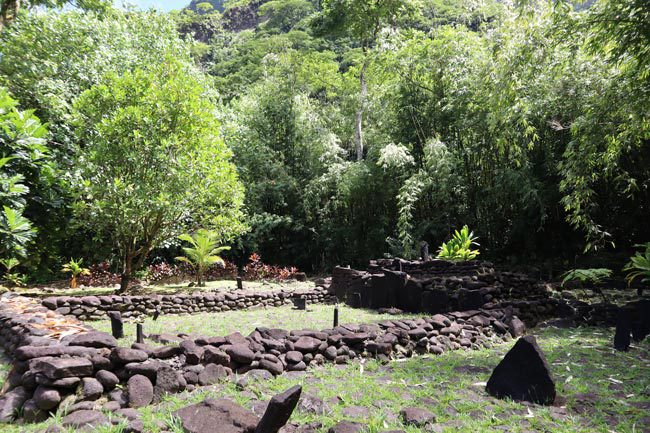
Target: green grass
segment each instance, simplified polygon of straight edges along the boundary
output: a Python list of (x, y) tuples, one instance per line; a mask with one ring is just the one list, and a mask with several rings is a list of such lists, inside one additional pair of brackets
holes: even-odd
[[(210, 291), (217, 291), (221, 292), (235, 290), (237, 285), (235, 280), (219, 280), (206, 282), (205, 287), (188, 287), (189, 282), (180, 284), (154, 284), (146, 286), (134, 293), (138, 295), (150, 294), (155, 295), (188, 293)], [(39, 286), (13, 289), (14, 292), (22, 295), (34, 297), (63, 296), (88, 296), (92, 295), (97, 296), (115, 294), (116, 287), (86, 287), (74, 289), (65, 288), (61, 288), (57, 286)], [(309, 281), (305, 282), (299, 282), (295, 281), (287, 282), (257, 281), (243, 281), (243, 288), (247, 290), (258, 291), (264, 291), (282, 289), (314, 288), (314, 283)]]
[[(230, 311), (215, 313), (203, 313), (191, 315), (161, 315), (155, 322), (150, 316), (143, 321), (145, 333), (169, 333), (173, 334), (184, 333), (205, 336), (223, 336), (238, 331), (247, 336), (257, 327), (264, 327), (290, 329), (319, 329), (332, 328), (334, 305), (312, 304), (304, 311), (296, 310), (290, 305), (275, 307)], [(339, 304), (339, 323), (369, 323), (401, 317), (415, 317), (407, 313), (400, 316), (380, 314), (373, 310), (355, 309)], [(125, 334), (124, 345), (135, 340), (135, 324), (125, 322)], [(86, 322), (96, 329), (111, 333), (110, 320)]]
[[(0, 349), (0, 388), (1, 390), (3, 386), (7, 376), (11, 367), (11, 364), (9, 359), (5, 356), (4, 352)], [(1, 427), (0, 431), (2, 431)]]
[[(170, 396), (160, 405), (141, 409), (146, 432), (161, 432), (160, 424), (172, 426), (171, 414), (174, 410), (200, 401), (206, 397), (228, 397), (250, 408), (297, 383), (303, 384), (303, 394), (316, 396), (329, 404), (330, 410), (324, 415), (295, 411), (291, 421), (302, 423), (321, 422), (323, 432), (337, 421), (350, 418), (344, 414), (347, 407), (360, 406), (368, 408), (368, 416), (360, 421), (369, 424), (371, 433), (393, 429), (402, 429), (410, 433), (422, 431), (417, 428), (402, 425), (397, 415), (400, 409), (407, 406), (423, 407), (433, 412), (438, 420), (433, 431), (450, 432), (532, 432), (574, 433), (643, 432), (650, 427), (648, 411), (650, 404), (650, 341), (634, 347), (627, 354), (611, 350), (612, 330), (584, 328), (567, 330), (534, 330), (551, 366), (560, 395), (567, 398), (566, 409), (521, 404), (510, 401), (494, 399), (486, 394), (481, 383), (487, 381), (491, 370), (513, 343), (504, 343), (494, 348), (477, 351), (457, 351), (438, 356), (419, 357), (383, 365), (370, 360), (362, 364), (356, 362), (346, 366), (329, 365), (311, 371), (300, 377), (281, 376), (270, 381), (253, 383), (240, 392), (232, 382), (200, 389), (194, 392)], [(0, 431), (10, 433), (20, 432), (31, 433), (45, 431), (45, 425), (30, 426), (8, 426)], [(96, 431), (118, 433), (118, 426)], [(181, 432), (177, 426), (170, 431)]]

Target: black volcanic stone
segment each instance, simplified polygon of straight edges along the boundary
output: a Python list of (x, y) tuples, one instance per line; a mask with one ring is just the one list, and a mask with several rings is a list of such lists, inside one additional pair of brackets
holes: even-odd
[(282, 393), (275, 395), (270, 401), (264, 414), (256, 427), (255, 433), (276, 433), (287, 423), (299, 400), (302, 389), (301, 385), (296, 385)]
[(109, 334), (102, 332), (97, 331), (93, 331), (76, 336), (69, 344), (71, 346), (80, 346), (96, 348), (115, 348), (118, 344), (117, 340)]
[(614, 339), (614, 346), (616, 350), (623, 351), (628, 351), (631, 343), (632, 319), (632, 314), (630, 310), (625, 308), (620, 308), (617, 316), (616, 329)]
[(516, 401), (526, 401), (539, 404), (550, 405), (555, 401), (556, 393), (555, 384), (552, 378), (548, 364), (542, 352), (533, 336), (526, 336), (519, 339), (494, 370), (486, 386), (486, 390), (489, 394), (498, 398), (508, 397)]
[(253, 412), (227, 399), (207, 399), (203, 402), (180, 409), (174, 412), (173, 416), (179, 419), (184, 432), (191, 433), (212, 433), (216, 432), (231, 433), (253, 433), (258, 423), (258, 419)]

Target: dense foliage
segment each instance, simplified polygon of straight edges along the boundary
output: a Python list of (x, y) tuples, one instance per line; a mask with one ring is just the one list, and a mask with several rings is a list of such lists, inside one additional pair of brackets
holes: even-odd
[[(599, 0), (578, 5), (572, 2), (536, 0), (518, 2), (516, 7), (494, 0), (271, 0), (192, 1), (185, 10), (166, 13), (113, 10), (101, 2), (85, 5), (92, 10), (22, 11), (0, 33), (0, 84), (8, 89), (0, 99), (14, 114), (2, 124), (16, 123), (16, 112), (41, 119), (49, 127), (26, 132), (43, 149), (38, 160), (7, 160), (0, 168), (0, 183), (13, 181), (29, 189), (8, 207), (29, 221), (30, 234), (12, 255), (26, 257), (22, 268), (36, 276), (58, 269), (65, 258), (83, 256), (92, 263), (107, 259), (124, 264), (125, 243), (148, 252), (133, 262), (134, 269), (145, 264), (149, 252), (170, 261), (179, 253), (178, 230), (212, 226), (224, 233), (219, 242), (233, 241), (229, 256), (242, 266), (253, 251), (271, 263), (317, 271), (338, 264), (357, 264), (384, 254), (415, 257), (421, 240), (438, 246), (466, 224), (481, 238), (481, 257), (529, 260), (573, 258), (579, 253), (617, 249), (631, 255), (633, 245), (649, 241), (650, 204), (650, 3), (642, 0)], [(153, 236), (140, 219), (120, 219), (106, 209), (137, 209), (138, 216), (160, 211), (170, 223)], [(12, 157), (16, 145), (4, 138), (1, 157)], [(218, 185), (216, 199), (205, 185)], [(78, 203), (94, 204), (82, 213)], [(237, 173), (228, 162), (231, 150)]]
[(108, 75), (103, 83), (84, 92), (75, 103), (80, 140), (85, 146), (79, 158), (78, 200), (74, 203), (77, 220), (96, 233), (96, 243), (107, 242), (116, 247), (121, 259), (124, 291), (134, 270), (141, 269), (150, 252), (167, 240), (180, 234), (186, 229), (199, 226), (213, 228), (215, 240), (227, 241), (242, 232), (240, 209), (242, 202), (242, 191), (234, 165), (230, 161), (230, 152), (219, 138), (214, 106), (201, 81), (183, 64), (170, 58), (146, 71), (140, 69), (118, 76)]

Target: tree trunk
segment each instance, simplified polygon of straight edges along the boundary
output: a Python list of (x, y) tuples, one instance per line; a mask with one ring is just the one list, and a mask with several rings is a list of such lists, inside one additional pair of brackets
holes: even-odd
[(364, 149), (362, 128), (363, 116), (365, 109), (367, 94), (367, 85), (365, 75), (367, 66), (367, 62), (365, 59), (360, 72), (360, 101), (358, 110), (356, 116), (356, 128), (355, 132), (356, 152), (357, 161), (363, 160), (363, 153)]
[[(3, 2), (0, 8), (0, 30), (9, 23), (9, 21), (15, 20), (16, 17), (20, 9), (20, 0), (8, 0)], [(11, 10), (11, 15), (9, 14)]]
[(132, 263), (133, 259), (132, 254), (129, 252), (125, 254), (123, 266), (123, 271), (121, 275), (120, 287), (118, 290), (118, 294), (122, 294), (127, 291), (129, 282), (131, 278), (132, 268)]

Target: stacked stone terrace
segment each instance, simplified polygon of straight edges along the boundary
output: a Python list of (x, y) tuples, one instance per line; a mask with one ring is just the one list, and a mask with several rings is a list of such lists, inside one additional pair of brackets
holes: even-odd
[[(7, 294), (0, 298), (0, 342), (14, 362), (0, 400), (0, 422), (12, 420), (18, 413), (27, 422), (40, 421), (55, 413), (69, 413), (96, 418), (100, 408), (126, 417), (129, 410), (157, 402), (167, 393), (176, 393), (225, 380), (242, 380), (241, 375), (269, 377), (291, 371), (302, 371), (326, 363), (346, 363), (359, 358), (374, 358), (385, 361), (426, 353), (439, 354), (452, 350), (474, 350), (522, 335), (527, 327), (572, 307), (548, 296), (543, 285), (521, 274), (497, 271), (487, 262), (454, 263), (441, 261), (411, 262), (400, 260), (376, 260), (364, 271), (336, 267), (331, 280), (307, 291), (232, 292), (225, 294), (207, 293), (150, 297), (144, 296), (54, 297), (40, 301)], [(394, 308), (423, 314), (422, 318), (391, 320), (361, 325), (344, 325), (322, 330), (307, 329), (295, 330), (258, 328), (248, 336), (235, 333), (226, 336), (152, 335), (149, 340), (167, 345), (138, 344), (123, 348), (111, 335), (96, 331), (77, 319), (103, 318), (110, 311), (120, 311), (123, 317), (151, 314), (157, 311), (167, 314), (223, 311), (260, 306), (281, 306), (297, 295), (310, 303), (329, 301), (333, 295), (355, 307)], [(130, 425), (128, 432), (137, 433), (137, 426)]]
[(408, 312), (421, 313), (442, 313), (452, 311), (466, 311), (480, 309), (494, 309), (513, 308), (520, 317), (530, 325), (534, 325), (544, 319), (556, 316), (558, 301), (549, 297), (544, 284), (530, 278), (524, 274), (496, 271), (491, 263), (482, 261), (454, 262), (440, 260), (418, 261), (409, 261), (398, 259), (383, 259), (371, 261), (367, 269), (363, 271), (340, 267), (335, 268), (332, 275), (331, 289), (339, 299), (354, 307), (361, 307), (377, 309), (394, 307)]

